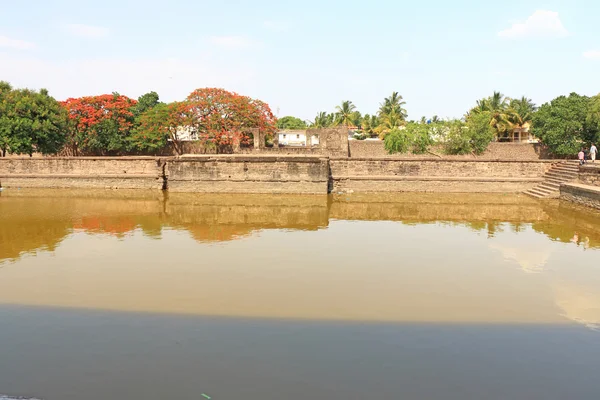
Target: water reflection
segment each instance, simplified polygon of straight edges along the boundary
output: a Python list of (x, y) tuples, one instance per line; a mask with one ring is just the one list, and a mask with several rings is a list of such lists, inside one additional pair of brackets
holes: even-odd
[[(537, 202), (521, 196), (457, 194), (400, 194), (324, 196), (297, 196), (164, 194), (159, 192), (40, 190), (25, 190), (2, 193), (0, 200), (0, 261), (16, 259), (21, 255), (42, 250), (51, 252), (69, 234), (81, 231), (92, 234), (107, 234), (122, 238), (139, 228), (148, 237), (160, 238), (164, 229), (187, 231), (198, 242), (220, 242), (244, 238), (258, 231), (270, 229), (303, 230), (311, 231), (326, 228), (332, 220), (377, 221), (397, 221), (409, 225), (433, 223), (446, 223), (456, 226), (466, 226), (475, 231), (485, 232), (490, 239), (506, 229), (516, 233), (530, 227), (554, 240), (578, 245), (585, 249), (600, 247), (600, 214), (556, 202)], [(522, 249), (499, 249), (509, 258), (531, 258), (524, 262), (524, 269), (534, 273), (543, 266), (545, 255), (529, 246)]]
[(283, 196), (170, 194), (147, 192), (30, 191), (4, 192), (0, 198), (1, 277), (0, 282), (0, 303), (246, 317), (374, 321), (517, 323), (564, 323), (570, 320), (591, 327), (600, 322), (600, 270), (594, 263), (600, 237), (600, 221), (595, 213), (556, 202), (538, 202), (521, 196), (435, 195)]

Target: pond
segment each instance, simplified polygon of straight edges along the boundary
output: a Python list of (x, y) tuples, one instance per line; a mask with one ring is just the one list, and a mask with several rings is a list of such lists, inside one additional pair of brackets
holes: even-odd
[(600, 399), (600, 214), (556, 201), (537, 201), (520, 195), (416, 194), (309, 196), (171, 194), (159, 192), (12, 189), (0, 193), (0, 395), (50, 400), (167, 399), (263, 400), (342, 399)]

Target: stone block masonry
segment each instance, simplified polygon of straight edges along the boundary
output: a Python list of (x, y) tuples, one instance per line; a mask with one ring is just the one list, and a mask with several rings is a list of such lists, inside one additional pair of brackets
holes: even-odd
[(326, 194), (329, 180), (328, 158), (310, 157), (244, 156), (231, 155), (224, 156), (186, 157), (169, 161), (166, 171), (168, 190), (175, 192), (236, 193), (289, 193)]
[(551, 166), (552, 162), (520, 161), (449, 160), (378, 158), (333, 158), (330, 162), (332, 185), (332, 192), (501, 192), (519, 192), (529, 189), (543, 181), (543, 175)]
[(54, 157), (32, 158), (0, 158), (0, 183), (5, 187), (76, 188), (142, 189), (162, 189), (164, 185), (164, 175), (165, 159), (150, 157), (80, 157), (76, 158), (64, 157)]
[(552, 165), (552, 161), (516, 161), (458, 160), (379, 158), (351, 158), (345, 157), (260, 155), (206, 155), (158, 158), (149, 157), (15, 158), (0, 158), (0, 182), (5, 188), (24, 187), (72, 188), (153, 189), (167, 189), (174, 192), (231, 193), (262, 193), (317, 194), (355, 192), (521, 192), (541, 182), (544, 174)]
[(572, 202), (600, 210), (600, 186), (593, 186), (574, 183), (565, 183), (560, 186), (560, 199)]
[(600, 164), (587, 164), (579, 167), (578, 182), (563, 183), (560, 187), (560, 199), (573, 202), (600, 210)]
[(600, 162), (596, 163), (589, 163), (579, 167), (579, 182), (582, 184), (600, 187)]

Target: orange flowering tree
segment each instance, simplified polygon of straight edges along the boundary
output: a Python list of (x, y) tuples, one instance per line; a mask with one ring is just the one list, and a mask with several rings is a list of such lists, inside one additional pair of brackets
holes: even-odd
[(134, 123), (133, 107), (137, 104), (136, 100), (115, 93), (105, 95), (76, 98), (70, 98), (61, 103), (68, 113), (67, 145), (72, 155), (78, 155), (82, 153), (105, 154), (119, 154), (127, 151), (130, 136)]
[(266, 103), (222, 89), (212, 88), (194, 90), (187, 98), (187, 110), (191, 129), (198, 135), (199, 139), (210, 145), (215, 145), (219, 150), (237, 143), (242, 144), (249, 144), (251, 136), (248, 132), (252, 129), (257, 129), (265, 133), (267, 137), (273, 135), (276, 131), (276, 119)]

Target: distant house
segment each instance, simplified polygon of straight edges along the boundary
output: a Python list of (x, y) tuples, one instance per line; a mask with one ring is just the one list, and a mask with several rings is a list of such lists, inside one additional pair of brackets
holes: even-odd
[[(307, 137), (306, 130), (283, 130), (278, 132), (279, 141), (279, 145), (288, 146), (295, 146), (299, 147), (307, 145)], [(319, 136), (312, 136), (311, 141), (311, 145), (319, 145)]]
[(526, 123), (520, 128), (516, 128), (511, 132), (510, 132), (504, 136), (497, 138), (497, 141), (502, 142), (527, 143), (538, 143), (539, 139), (534, 136), (530, 131), (530, 124)]

